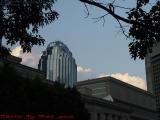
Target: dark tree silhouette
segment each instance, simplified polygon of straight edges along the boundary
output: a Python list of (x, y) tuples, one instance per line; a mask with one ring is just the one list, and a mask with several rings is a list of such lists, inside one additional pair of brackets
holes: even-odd
[[(152, 48), (154, 44), (156, 45), (160, 40), (160, 1), (158, 0), (134, 0), (135, 3), (132, 8), (129, 8), (125, 6), (123, 6), (124, 4), (127, 0), (120, 1), (118, 0), (105, 0), (107, 1), (101, 0), (78, 0), (84, 3), (84, 4), (87, 10), (87, 15), (89, 15), (89, 12), (88, 5), (91, 5), (99, 8), (100, 9), (105, 11), (105, 14), (97, 18), (98, 21), (103, 20), (104, 20), (105, 23), (105, 17), (109, 14), (118, 22), (123, 33), (127, 38), (131, 39), (131, 41), (128, 46), (129, 46), (129, 51), (131, 55), (131, 57), (135, 59), (137, 58), (144, 59), (146, 55), (148, 52), (152, 52)], [(126, 17), (118, 14), (119, 11), (115, 11), (121, 9), (125, 10), (126, 15), (127, 13)], [(128, 25), (129, 26), (126, 30), (126, 27), (123, 25), (124, 23)]]
[(23, 49), (24, 52), (31, 52), (31, 50), (32, 46), (37, 45), (43, 45), (45, 40), (38, 34), (39, 28), (49, 24), (55, 20), (57, 17), (58, 19), (58, 13), (54, 10), (53, 9), (53, 4), (54, 6), (56, 0), (0, 0), (0, 55), (6, 55), (6, 53), (7, 51), (9, 55), (9, 49), (2, 46), (2, 38), (4, 41), (5, 39), (7, 44), (12, 46), (13, 45), (17, 43), (19, 43)]
[(89, 115), (85, 107), (80, 94), (76, 89), (77, 88), (64, 88), (64, 85), (62, 85), (56, 82), (51, 84), (49, 84), (44, 80), (42, 80), (39, 78), (30, 79), (21, 77), (15, 70), (13, 65), (9, 63), (5, 63), (3, 66), (0, 62), (0, 113), (1, 115), (5, 114), (12, 115), (27, 115), (27, 114), (36, 116), (37, 115), (45, 115), (45, 116), (49, 115), (53, 115), (56, 117), (62, 116), (63, 115), (68, 116), (66, 115), (73, 116), (73, 119), (70, 120), (89, 120)]

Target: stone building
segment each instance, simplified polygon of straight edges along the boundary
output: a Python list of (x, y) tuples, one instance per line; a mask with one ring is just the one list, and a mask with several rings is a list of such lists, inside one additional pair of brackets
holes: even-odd
[(83, 81), (78, 82), (77, 85), (78, 90), (83, 94), (84, 99), (86, 106), (86, 107), (90, 113), (91, 119), (92, 120), (156, 120), (156, 108), (155, 99), (154, 95), (146, 91), (133, 86), (116, 79), (111, 77), (103, 77), (105, 78), (100, 78)]
[(45, 75), (46, 76), (44, 73), (37, 69), (30, 67), (29, 67), (25, 65), (21, 64), (22, 59), (18, 57), (13, 56), (9, 56), (6, 58), (0, 58), (0, 67), (4, 65), (4, 63), (10, 63), (10, 65), (14, 67), (14, 68), (18, 73), (24, 77), (34, 79), (32, 78), (40, 77), (41, 79), (45, 79)]
[[(83, 81), (78, 82), (76, 88), (81, 92), (82, 96), (82, 100), (84, 101), (86, 109), (87, 109), (90, 114), (90, 120), (157, 120), (156, 111), (155, 98), (153, 94), (123, 82), (111, 77), (103, 77), (105, 78), (100, 78)], [(37, 77), (37, 76), (47, 81), (46, 79), (46, 75), (42, 72), (36, 69), (20, 64), (21, 59), (12, 56), (6, 59), (0, 59), (0, 68), (3, 64), (5, 60), (12, 64), (15, 68), (15, 70), (25, 77), (32, 78)]]
[(148, 91), (154, 94), (156, 98), (156, 103), (157, 111), (159, 115), (159, 120), (160, 118), (160, 41), (156, 46), (155, 44), (153, 48), (152, 49), (152, 53), (148, 53), (145, 59), (146, 71), (146, 75), (147, 83)]

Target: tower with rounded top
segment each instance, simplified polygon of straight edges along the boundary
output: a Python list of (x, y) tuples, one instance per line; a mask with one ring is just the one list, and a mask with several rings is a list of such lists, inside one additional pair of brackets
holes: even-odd
[(38, 68), (40, 70), (46, 73), (46, 78), (49, 80), (53, 81), (57, 81), (63, 84), (65, 84), (66, 87), (72, 87), (76, 84), (77, 78), (77, 66), (75, 60), (72, 55), (71, 51), (68, 48), (63, 42), (59, 41), (53, 41), (55, 42), (51, 42), (47, 47), (45, 51), (43, 51), (43, 53), (39, 61)]

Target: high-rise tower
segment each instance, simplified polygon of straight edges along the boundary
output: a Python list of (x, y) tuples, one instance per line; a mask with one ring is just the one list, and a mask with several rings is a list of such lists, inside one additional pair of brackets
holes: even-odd
[(48, 80), (57, 81), (63, 84), (65, 84), (66, 87), (72, 87), (76, 84), (77, 78), (77, 66), (75, 60), (72, 56), (72, 54), (68, 48), (65, 44), (59, 41), (54, 41), (56, 42), (51, 42), (43, 53), (39, 61), (38, 69), (46, 73), (46, 77)]
[(160, 118), (160, 42), (152, 48), (152, 53), (147, 54), (145, 61), (146, 67), (146, 71), (147, 87), (148, 91), (154, 94), (156, 98), (156, 105), (157, 109), (159, 112), (159, 120)]

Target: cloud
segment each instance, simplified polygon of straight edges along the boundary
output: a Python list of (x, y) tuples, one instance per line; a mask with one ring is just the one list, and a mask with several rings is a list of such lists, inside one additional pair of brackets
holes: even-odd
[(132, 85), (138, 87), (142, 89), (147, 90), (147, 88), (145, 80), (137, 76), (131, 76), (127, 73), (121, 74), (123, 73), (116, 73), (114, 74), (109, 75), (107, 74), (102, 74), (98, 77), (105, 77), (110, 76), (122, 81)]
[(92, 69), (88, 68), (83, 68), (83, 67), (78, 65), (77, 68), (77, 72), (83, 73), (87, 73), (92, 71)]
[(22, 57), (22, 54), (23, 52), (20, 46), (17, 47), (13, 49), (11, 54), (14, 56), (18, 57)]
[(14, 56), (22, 58), (22, 62), (21, 63), (28, 66), (35, 68), (37, 68), (39, 56), (34, 53), (23, 53), (22, 48), (19, 46), (15, 47), (17, 48), (12, 49), (12, 53), (10, 53)]
[(93, 78), (93, 70), (90, 68), (86, 68), (79, 65), (77, 65), (77, 77), (78, 81), (85, 80), (90, 79), (88, 78)]

